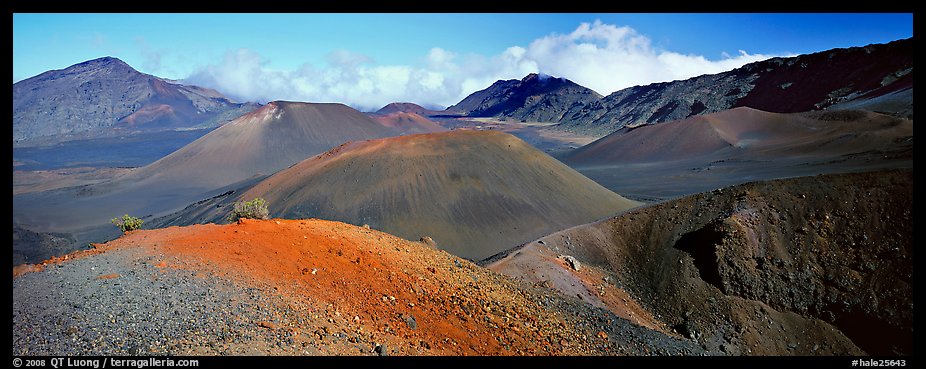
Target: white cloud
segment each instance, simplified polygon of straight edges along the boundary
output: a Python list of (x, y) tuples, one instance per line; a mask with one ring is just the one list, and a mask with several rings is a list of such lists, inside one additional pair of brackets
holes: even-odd
[(536, 61), (543, 72), (556, 76), (562, 76), (605, 95), (630, 86), (691, 78), (699, 75), (718, 73), (739, 67), (745, 64), (770, 58), (772, 55), (751, 54), (741, 51), (739, 56), (712, 61), (698, 55), (687, 55), (665, 50), (657, 50), (648, 38), (629, 27), (621, 27), (598, 22), (584, 23), (571, 33), (564, 35), (550, 35), (533, 41), (527, 49), (526, 58)]
[(650, 39), (629, 27), (621, 27), (596, 21), (582, 24), (569, 34), (551, 34), (535, 40), (526, 46), (512, 46), (495, 56), (463, 55), (438, 47), (432, 48), (418, 65), (378, 65), (368, 56), (347, 50), (334, 50), (327, 57), (327, 65), (320, 69), (307, 64), (295, 70), (276, 70), (269, 68), (267, 59), (246, 48), (228, 52), (220, 63), (203, 67), (186, 81), (214, 88), (237, 99), (264, 102), (275, 100), (287, 100), (321, 102), (342, 102), (362, 110), (374, 110), (390, 102), (405, 101), (426, 105), (446, 107), (500, 79), (522, 78), (525, 74), (538, 72), (566, 78), (605, 95), (627, 87), (681, 79), (730, 70), (751, 62), (767, 59), (776, 55), (749, 54), (741, 49), (736, 57), (725, 54), (718, 60), (711, 60), (699, 55), (683, 54), (654, 47)]

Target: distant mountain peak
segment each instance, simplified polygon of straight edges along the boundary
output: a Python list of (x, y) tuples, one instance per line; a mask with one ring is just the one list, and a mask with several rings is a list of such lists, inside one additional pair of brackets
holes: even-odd
[(129, 65), (117, 57), (107, 56), (103, 56), (105, 57), (102, 57), (85, 62), (86, 63), (119, 63), (127, 65)]
[(514, 79), (497, 81), (486, 89), (475, 92), (447, 110), (461, 111), (471, 116), (487, 117), (512, 118), (524, 121), (557, 122), (567, 115), (573, 113), (572, 109), (599, 101), (603, 97), (596, 92), (564, 78), (555, 77), (541, 73), (530, 73), (520, 80)]
[(13, 146), (46, 145), (64, 141), (188, 128), (205, 128), (217, 126), (253, 109), (255, 105), (233, 103), (215, 90), (185, 85), (140, 72), (117, 57), (105, 56), (72, 65), (64, 69), (48, 71), (13, 84)]
[(375, 112), (378, 114), (389, 114), (399, 112), (413, 113), (418, 114), (423, 116), (432, 115), (436, 113), (435, 111), (425, 108), (417, 104), (409, 102), (394, 102), (388, 104), (382, 108)]
[(118, 58), (110, 56), (106, 56), (90, 60), (73, 65), (64, 70), (70, 69), (99, 68), (105, 68), (109, 67), (118, 68), (126, 68), (138, 72), (136, 70), (122, 60)]
[(561, 77), (556, 77), (543, 73), (530, 73), (521, 80), (522, 82), (526, 82), (535, 80), (539, 82), (545, 82), (552, 79), (567, 82), (573, 82)]

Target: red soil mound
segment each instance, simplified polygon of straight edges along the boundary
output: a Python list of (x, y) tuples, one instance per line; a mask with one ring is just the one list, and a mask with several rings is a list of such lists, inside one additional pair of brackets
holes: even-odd
[[(565, 324), (561, 318), (538, 304), (540, 297), (520, 288), (514, 281), (442, 252), (374, 230), (323, 220), (276, 220), (260, 221), (245, 219), (235, 225), (199, 225), (132, 232), (95, 250), (77, 253), (82, 256), (123, 248), (137, 248), (150, 257), (148, 262), (160, 268), (175, 268), (192, 270), (239, 282), (247, 286), (270, 286), (287, 301), (301, 301), (320, 307), (334, 324), (349, 324), (333, 326), (334, 331), (345, 331), (388, 345), (392, 353), (405, 354), (503, 355), (510, 354), (584, 354), (608, 351), (607, 340)], [(301, 326), (284, 327), (291, 330), (312, 332), (324, 317), (314, 316)], [(284, 329), (271, 321), (261, 321), (260, 326), (270, 329)], [(117, 274), (99, 278), (119, 278)]]

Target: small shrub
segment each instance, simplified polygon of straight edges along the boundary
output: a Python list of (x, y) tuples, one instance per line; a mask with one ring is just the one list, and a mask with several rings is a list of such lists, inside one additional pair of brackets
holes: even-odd
[(254, 198), (253, 200), (245, 202), (238, 202), (234, 203), (234, 207), (227, 217), (228, 222), (235, 222), (242, 218), (257, 219), (262, 219), (264, 220), (269, 219), (269, 212), (266, 201), (261, 198)]
[(123, 233), (134, 230), (139, 229), (143, 223), (141, 219), (136, 217), (132, 217), (126, 214), (121, 218), (114, 218), (110, 221), (117, 226)]

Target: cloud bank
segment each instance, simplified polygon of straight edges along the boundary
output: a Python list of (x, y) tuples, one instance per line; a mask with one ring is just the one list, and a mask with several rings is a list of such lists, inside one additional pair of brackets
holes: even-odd
[(681, 79), (726, 71), (753, 62), (767, 59), (778, 55), (751, 54), (741, 50), (734, 56), (724, 55), (720, 60), (710, 60), (701, 55), (682, 54), (654, 47), (650, 39), (629, 27), (621, 27), (596, 21), (582, 24), (569, 34), (551, 34), (535, 40), (526, 46), (511, 46), (497, 56), (463, 55), (438, 47), (432, 48), (418, 65), (377, 65), (371, 57), (346, 50), (334, 50), (328, 55), (327, 65), (320, 69), (306, 63), (296, 70), (276, 70), (268, 67), (267, 58), (248, 49), (229, 51), (220, 62), (202, 67), (187, 78), (187, 82), (217, 89), (236, 100), (265, 102), (275, 100), (287, 100), (317, 102), (341, 102), (363, 111), (375, 110), (391, 102), (413, 102), (430, 107), (447, 107), (500, 79), (519, 79), (530, 73), (542, 73), (566, 78), (605, 95), (627, 87)]

